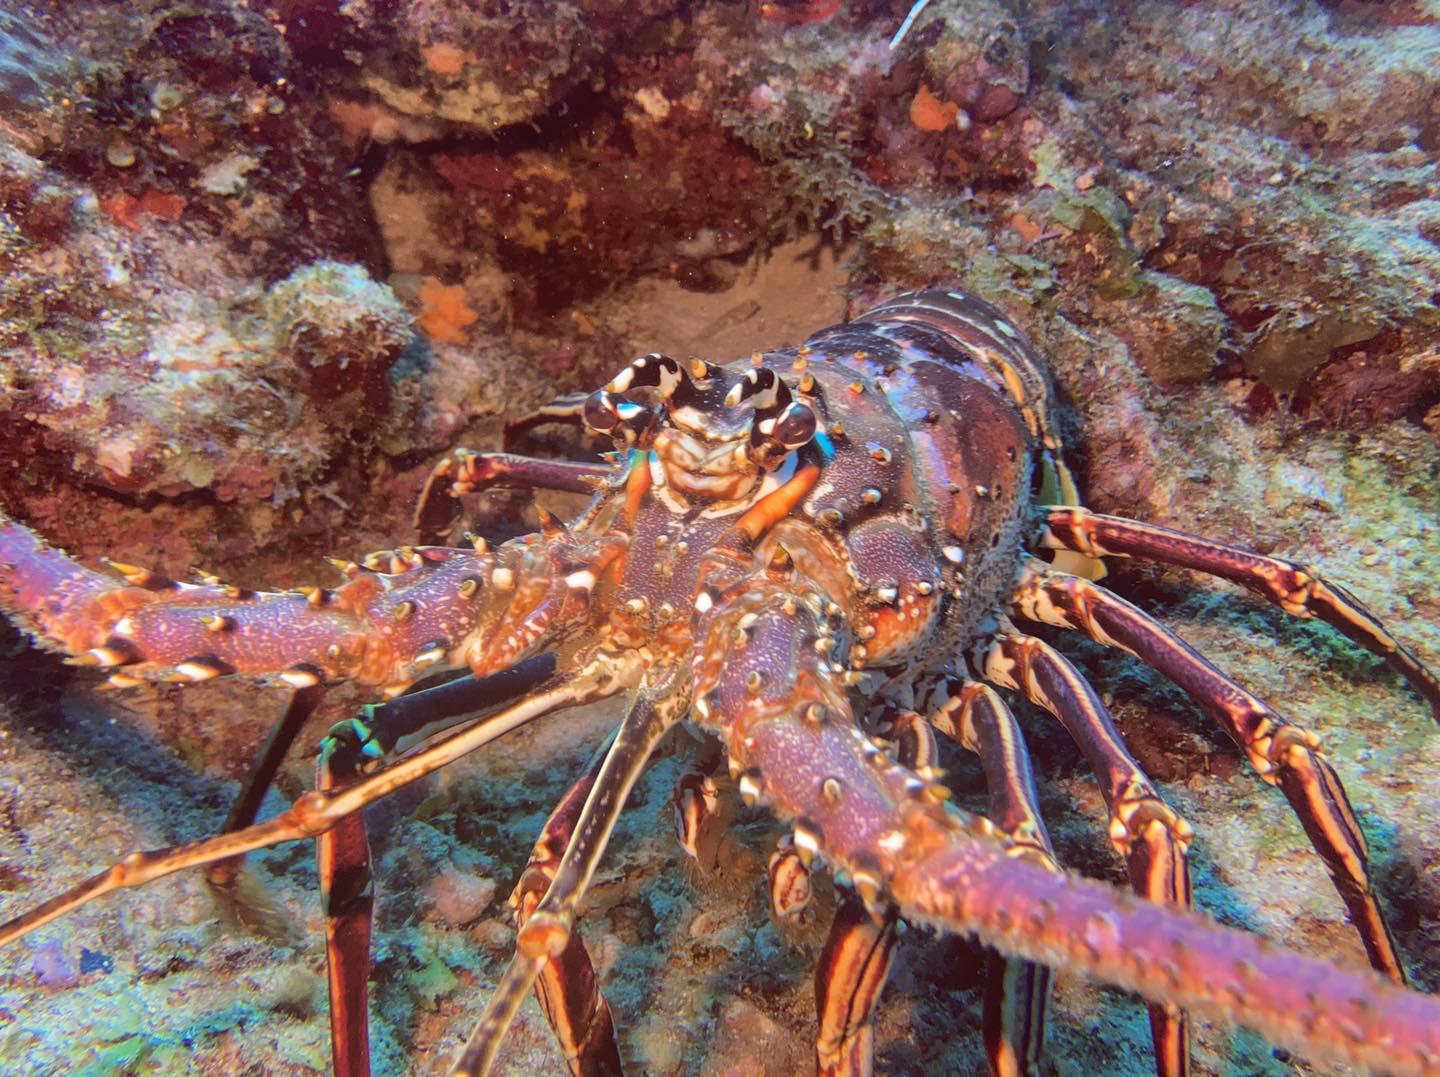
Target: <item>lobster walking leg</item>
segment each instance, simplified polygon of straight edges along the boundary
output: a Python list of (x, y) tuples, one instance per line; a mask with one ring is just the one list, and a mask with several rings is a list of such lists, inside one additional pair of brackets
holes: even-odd
[(1269, 557), (1174, 530), (1117, 517), (1095, 514), (1081, 508), (1056, 506), (1046, 510), (1041, 544), (1050, 548), (1067, 549), (1093, 557), (1122, 556), (1189, 568), (1227, 579), (1256, 592), (1294, 616), (1317, 617), (1331, 625), (1355, 643), (1387, 661), (1430, 706), (1436, 721), (1440, 723), (1440, 681), (1373, 616), (1359, 600), (1337, 585), (1330, 584), (1312, 570), (1291, 561)]
[(607, 466), (541, 459), (500, 452), (476, 452), (460, 448), (435, 465), (422, 490), (413, 518), (413, 524), (422, 543), (444, 543), (454, 523), (454, 512), (449, 499), (495, 486), (507, 486), (591, 494), (612, 470)]
[[(817, 1072), (823, 1077), (853, 1077), (871, 1074), (873, 1067), (874, 1014), (888, 974), (897, 937), (898, 914), (891, 904), (871, 911), (857, 895), (847, 895), (837, 911), (820, 956), (815, 975), (818, 1024), (817, 1047)], [(912, 711), (898, 714), (888, 726), (898, 761), (912, 769), (933, 766), (937, 754), (931, 727)]]
[[(332, 1068), (337, 1077), (370, 1077), (368, 997), (374, 896), (371, 857), (363, 812), (358, 811), (339, 820), (335, 826), (316, 837), (316, 858), (326, 925), (327, 979), (329, 992)], [(317, 764), (316, 790), (332, 792), (353, 784), (358, 778), (356, 759), (331, 751), (333, 742), (325, 744)]]
[[(242, 829), (254, 822), (262, 802), (288, 750), (323, 698), (324, 688), (317, 684), (295, 689), (284, 711), (273, 727), (244, 781), (220, 832), (226, 833)], [(240, 902), (239, 887), (243, 857), (208, 865), (204, 873), (207, 884), (227, 901)]]
[(673, 798), (675, 832), (682, 849), (704, 872), (716, 869), (722, 830), (728, 813), (722, 811), (717, 786), (712, 776), (719, 764), (718, 754), (707, 753), (706, 757), (692, 762), (677, 780)]
[[(576, 928), (562, 952), (546, 961), (535, 981), (536, 997), (564, 1052), (568, 1069), (576, 1077), (606, 1077), (623, 1073), (610, 1008), (598, 986), (596, 973), (580, 933)], [(510, 899), (517, 929), (521, 931), (552, 884), (584, 806), (594, 786), (608, 752), (608, 746), (597, 755), (585, 775), (570, 788), (548, 819)]]
[(816, 967), (816, 1004), (819, 1021), (816, 1051), (818, 1077), (866, 1077), (873, 1072), (874, 1011), (887, 978), (897, 937), (898, 914), (892, 905), (874, 916), (860, 897), (850, 893), (839, 906)]
[[(934, 725), (979, 757), (985, 776), (988, 795), (987, 815), (1034, 863), (1058, 871), (1047, 829), (1039, 812), (1030, 757), (1014, 715), (993, 688), (976, 682), (967, 682), (931, 717)], [(1043, 1047), (1053, 973), (1046, 966), (988, 951), (983, 1027), (983, 1037), (992, 1072), (1000, 1077), (1038, 1073)]]
[(561, 395), (550, 402), (506, 424), (504, 432), (504, 444), (508, 447), (520, 441), (534, 428), (549, 424), (584, 426), (584, 408), (590, 394), (583, 392), (576, 392)]
[[(1112, 816), (1108, 835), (1126, 860), (1133, 889), (1150, 900), (1189, 907), (1191, 891), (1186, 853), (1192, 833), (1190, 827), (1170, 809), (1124, 745), (1110, 715), (1090, 685), (1064, 657), (1036, 637), (1002, 633), (987, 647), (978, 648), (980, 673), (991, 683), (1014, 689), (1058, 718), (1090, 762)], [(1188, 1024), (1183, 1013), (1171, 1003), (1152, 1003), (1149, 1009), (1157, 1072), (1163, 1076), (1189, 1073)]]
[(1098, 642), (1126, 650), (1177, 684), (1228, 733), (1266, 781), (1280, 786), (1329, 871), (1359, 933), (1373, 967), (1398, 983), (1405, 983), (1404, 968), (1370, 880), (1367, 845), (1339, 777), (1320, 752), (1315, 735), (1288, 722), (1258, 698), (1233, 681), (1171, 631), (1128, 602), (1081, 579), (1031, 566), (1023, 573), (1014, 600), (1024, 617), (1083, 632)]
[[(369, 1077), (368, 998), (374, 894), (370, 852), (363, 811), (356, 811), (316, 838), (317, 864), (325, 913), (332, 1055), (332, 1066), (338, 1077)], [(380, 704), (366, 705), (358, 716), (337, 724), (323, 742), (317, 765), (317, 790), (334, 791), (355, 783), (378, 756), (389, 752), (401, 739), (454, 723), (477, 711), (502, 703), (536, 687), (555, 671), (554, 656), (546, 653), (486, 678), (465, 677)]]
[(671, 669), (643, 688), (607, 752), (546, 893), (518, 932), (516, 952), (454, 1069), (454, 1074), (477, 1075), (486, 1074), (523, 998), (548, 961), (562, 955), (571, 940), (578, 905), (594, 873), (627, 798), (660, 740), (687, 713), (688, 697), (678, 675)]

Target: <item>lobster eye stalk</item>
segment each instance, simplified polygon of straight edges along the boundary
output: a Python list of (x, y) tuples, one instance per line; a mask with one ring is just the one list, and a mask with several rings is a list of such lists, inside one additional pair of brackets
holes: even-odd
[(795, 400), (785, 380), (771, 368), (762, 366), (747, 370), (741, 380), (732, 387), (726, 397), (726, 405), (736, 407), (749, 399), (755, 410), (750, 437), (750, 456), (757, 466), (769, 472), (778, 469), (791, 452), (809, 443), (817, 433), (818, 421), (813, 409), (805, 403)]
[(596, 433), (613, 438), (618, 448), (648, 447), (661, 420), (656, 409), (632, 402), (603, 388), (595, 392), (586, 400), (583, 411), (583, 419), (587, 428)]

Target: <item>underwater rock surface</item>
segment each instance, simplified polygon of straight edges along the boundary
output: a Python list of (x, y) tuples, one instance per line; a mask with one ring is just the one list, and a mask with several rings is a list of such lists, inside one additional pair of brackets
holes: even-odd
[[(409, 509), (439, 451), (499, 446), (503, 423), (558, 392), (597, 386), (631, 356), (654, 350), (721, 359), (788, 342), (904, 287), (958, 284), (1001, 304), (1053, 360), (1087, 504), (1314, 563), (1361, 597), (1432, 667), (1440, 664), (1440, 89), (1440, 12), (1433, 3), (1087, 3), (933, 0), (890, 48), (909, 3), (414, 4), (210, 1), (140, 4), (42, 2), (0, 17), (0, 505), (69, 549), (186, 574), (196, 563), (247, 585), (328, 582), (322, 559), (409, 541)], [(326, 1072), (324, 941), (311, 849), (306, 842), (258, 856), (253, 871), (285, 925), (277, 937), (223, 916), (195, 872), (110, 898), (0, 952), (0, 1068), (38, 1072)], [(813, 968), (834, 894), (821, 882), (818, 916), (791, 933), (768, 919), (763, 865), (781, 828), (722, 788), (735, 816), (714, 873), (692, 868), (671, 836), (669, 795), (691, 747), (679, 742), (643, 779), (586, 903), (584, 928), (632, 1068), (656, 1074), (795, 1073), (810, 1067)], [(0, 659), (0, 910), (9, 915), (126, 853), (213, 833), (281, 695), (231, 683), (98, 694), (91, 679), (7, 635)], [(444, 1072), (514, 945), (504, 902), (546, 815), (615, 719), (604, 711), (543, 721), (370, 811), (380, 897), (371, 1013), (376, 1072)], [(1323, 739), (1371, 841), (1376, 880), (1417, 985), (1440, 989), (1440, 737), (1420, 703), (1374, 661), (1322, 626), (1295, 621), (1214, 581), (1118, 565), (1110, 582)], [(1285, 805), (1194, 707), (1131, 660), (1065, 639), (1174, 807), (1193, 823), (1196, 904), (1302, 951), (1364, 963), (1329, 881)], [(909, 932), (877, 1018), (878, 1072), (979, 1072), (979, 978), (972, 946)], [(1151, 1073), (1146, 1017), (1137, 1002), (1059, 977), (1046, 1072)], [(1120, 882), (1096, 786), (1075, 750), (1044, 716), (1023, 709), (1047, 818), (1066, 864)], [(1338, 1072), (1279, 1056), (1249, 1033), (1200, 1028), (1197, 1073)], [(563, 1065), (539, 1010), (528, 1002), (500, 1057), (502, 1073), (558, 1072)], [(499, 538), (534, 526), (525, 498), (493, 493), (468, 504), (467, 525)], [(964, 805), (984, 799), (977, 767), (948, 749), (942, 761)], [(305, 751), (363, 699), (339, 691), (304, 740)], [(309, 756), (296, 755), (279, 786), (287, 798), (310, 786)]]

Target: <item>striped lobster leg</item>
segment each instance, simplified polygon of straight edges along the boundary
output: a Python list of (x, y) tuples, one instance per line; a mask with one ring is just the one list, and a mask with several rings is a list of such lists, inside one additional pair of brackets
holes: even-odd
[[(1056, 717), (1087, 758), (1110, 812), (1109, 837), (1125, 860), (1133, 889), (1149, 900), (1188, 908), (1192, 900), (1187, 855), (1192, 829), (1171, 810), (1125, 746), (1107, 710), (1091, 686), (1065, 658), (1040, 639), (1004, 630), (989, 643), (977, 646), (974, 664), (978, 673), (991, 683), (1015, 690)], [(1149, 1009), (1157, 1072), (1163, 1077), (1182, 1077), (1190, 1068), (1188, 1021), (1174, 1002), (1152, 1003)]]
[(1121, 556), (1188, 568), (1233, 581), (1259, 594), (1293, 616), (1317, 618), (1333, 626), (1353, 642), (1385, 660), (1429, 704), (1436, 721), (1440, 723), (1440, 680), (1397, 640), (1361, 602), (1338, 585), (1330, 584), (1312, 569), (1290, 561), (1270, 557), (1175, 530), (1067, 506), (1054, 506), (1045, 511), (1040, 542), (1045, 547), (1078, 552), (1090, 557)]
[[(1017, 721), (998, 694), (986, 684), (966, 681), (932, 717), (933, 725), (979, 757), (988, 789), (988, 817), (1004, 833), (1017, 852), (1041, 866), (1058, 871), (1049, 835), (1039, 811), (1031, 761)], [(1046, 966), (1009, 957), (991, 949), (987, 957), (987, 976), (982, 1035), (993, 1074), (1002, 1077), (1039, 1073), (1053, 974)]]
[[(368, 837), (363, 812), (357, 811), (340, 819), (335, 826), (316, 836), (317, 866), (326, 921), (326, 940), (333, 1070), (338, 1077), (368, 1077), (370, 1066), (368, 1038), (368, 981), (370, 973), (374, 893)], [(366, 705), (356, 717), (337, 723), (322, 742), (317, 768), (316, 790), (333, 794), (354, 785), (404, 738), (431, 735), (470, 720), (472, 716), (537, 689), (555, 673), (554, 655), (545, 654), (526, 660), (511, 669), (479, 679), (466, 676), (380, 704)], [(487, 719), (478, 718), (472, 724), (483, 727)]]
[(1286, 720), (1223, 673), (1171, 631), (1127, 601), (1076, 577), (1049, 571), (1035, 561), (1022, 571), (1015, 597), (1016, 608), (1026, 618), (1085, 633), (1100, 643), (1128, 651), (1178, 685), (1223, 728), (1265, 780), (1281, 788), (1326, 866), (1359, 934), (1374, 968), (1398, 983), (1406, 981), (1400, 958), (1369, 877), (1369, 859), (1365, 840), (1338, 775), (1320, 752), (1318, 737)]

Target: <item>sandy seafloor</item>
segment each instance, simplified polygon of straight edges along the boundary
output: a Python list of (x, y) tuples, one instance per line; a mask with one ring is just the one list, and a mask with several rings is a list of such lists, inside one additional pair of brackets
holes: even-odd
[[(294, 844), (256, 858), (254, 872), (286, 921), (284, 938), (255, 934), (222, 917), (196, 872), (99, 901), (0, 953), (0, 1071), (39, 1073), (314, 1073), (328, 1068), (321, 917), (309, 844)], [(681, 744), (642, 779), (585, 904), (584, 930), (615, 1013), (629, 1069), (646, 1074), (789, 1074), (810, 1070), (814, 1012), (810, 973), (834, 896), (820, 883), (819, 915), (795, 932), (775, 926), (766, 911), (762, 868), (780, 828), (723, 790), (736, 815), (714, 874), (688, 864), (671, 834), (670, 795), (687, 749)], [(371, 1011), (376, 1072), (441, 1072), (483, 1005), (514, 940), (502, 905), (544, 817), (614, 719), (614, 707), (548, 718), (369, 812), (381, 895)], [(1431, 664), (1440, 662), (1440, 587), (1436, 580), (1438, 451), (1424, 431), (1401, 424), (1359, 436), (1239, 421), (1214, 388), (1169, 395), (1149, 413), (1166, 443), (1191, 447), (1161, 462), (1173, 508), (1202, 532), (1256, 541), (1318, 565), (1367, 600)], [(1440, 734), (1420, 701), (1391, 674), (1323, 626), (1297, 622), (1228, 586), (1131, 571), (1113, 581), (1295, 719), (1320, 732), (1371, 840), (1378, 884), (1417, 982), (1440, 988)], [(125, 853), (207, 835), (222, 820), (235, 784), (198, 773), (134, 718), (176, 706), (171, 694), (93, 693), (91, 680), (15, 643), (0, 662), (0, 913), (11, 915)], [(1339, 962), (1364, 961), (1326, 876), (1278, 792), (1263, 785), (1198, 712), (1128, 659), (1065, 642), (1115, 709), (1136, 753), (1199, 835), (1191, 852), (1197, 903), (1223, 919)], [(965, 943), (913, 930), (904, 940), (878, 1017), (878, 1073), (981, 1073), (975, 953)], [(1143, 1010), (1135, 1001), (1060, 973), (1045, 1072), (1136, 1075), (1151, 1072)], [(1075, 751), (1043, 716), (1021, 709), (1036, 754), (1043, 803), (1064, 861), (1089, 874), (1122, 878), (1105, 839), (1101, 798)], [(745, 285), (766, 299), (754, 319), (707, 351), (715, 355), (797, 337), (833, 299), (832, 281), (782, 259)], [(620, 295), (652, 334), (635, 345), (684, 351), (699, 326), (744, 296), (686, 296), (682, 305), (657, 285)], [(1231, 1074), (1339, 1071), (1275, 1054), (1257, 1036), (1204, 1024), (1197, 1029), (1196, 1071)], [(559, 1073), (562, 1063), (536, 1005), (527, 1001), (497, 1067), (505, 1074)], [(276, 693), (213, 685), (190, 689), (184, 706), (211, 709), (214, 721), (264, 725), (281, 705)], [(944, 759), (962, 804), (978, 806), (983, 792), (974, 762), (947, 748)], [(303, 759), (286, 774), (291, 796), (308, 776)]]

